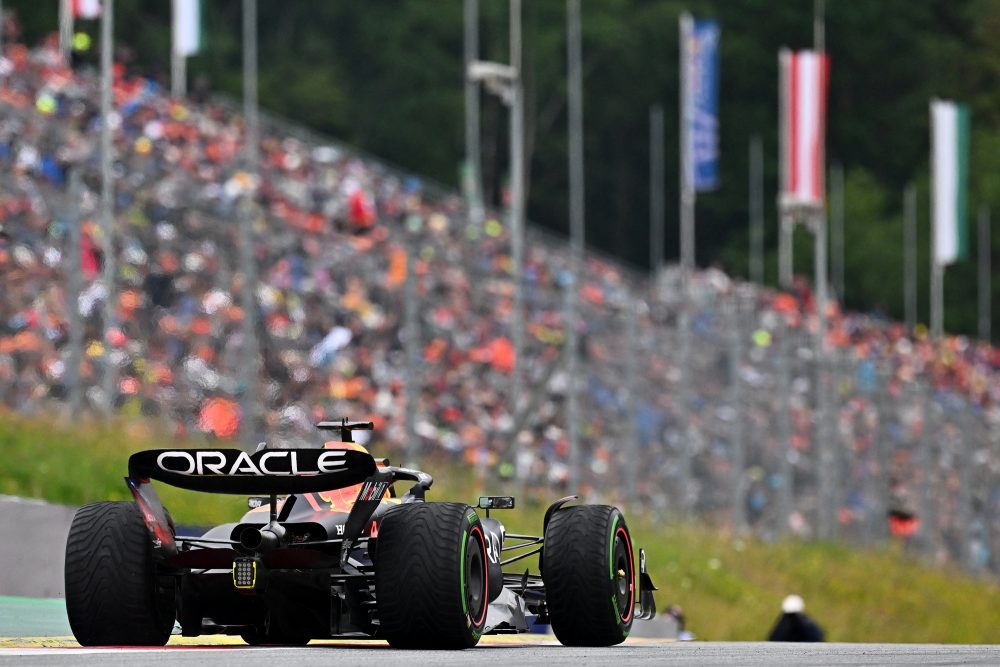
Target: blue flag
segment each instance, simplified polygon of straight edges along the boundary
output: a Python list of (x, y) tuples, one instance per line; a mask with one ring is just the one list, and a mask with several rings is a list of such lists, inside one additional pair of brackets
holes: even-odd
[(684, 64), (687, 84), (685, 113), (687, 126), (688, 148), (687, 181), (698, 193), (718, 187), (718, 93), (719, 65), (718, 49), (720, 32), (718, 22), (710, 20), (693, 20), (686, 23), (684, 34)]

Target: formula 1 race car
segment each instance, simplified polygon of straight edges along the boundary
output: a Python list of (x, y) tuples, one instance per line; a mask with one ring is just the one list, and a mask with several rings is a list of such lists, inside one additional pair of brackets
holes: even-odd
[[(65, 565), (66, 603), (71, 630), (82, 645), (165, 645), (177, 622), (184, 637), (212, 634), (240, 635), (248, 644), (299, 645), (321, 638), (385, 639), (394, 647), (459, 649), (476, 646), (482, 634), (525, 632), (533, 625), (549, 623), (560, 643), (576, 646), (610, 646), (627, 638), (634, 620), (654, 617), (653, 585), (645, 569), (645, 552), (638, 550), (638, 578), (632, 540), (623, 515), (616, 507), (597, 505), (568, 505), (576, 496), (557, 500), (545, 513), (541, 536), (510, 534), (490, 511), (515, 507), (513, 496), (481, 496), (475, 508), (462, 503), (424, 501), (433, 477), (421, 471), (391, 466), (353, 442), (352, 431), (373, 428), (372, 423), (343, 420), (320, 422), (318, 428), (340, 432), (340, 440), (315, 449), (274, 449), (261, 445), (253, 454), (236, 449), (163, 449), (138, 452), (130, 457), (127, 482), (136, 502), (99, 502), (82, 507), (75, 515), (68, 536)], [(250, 510), (237, 522), (218, 526), (199, 536), (180, 536), (151, 484), (152, 479), (195, 491), (249, 495)], [(537, 553), (540, 574), (508, 572), (504, 569)], [(395, 483), (413, 483), (405, 493), (397, 497)]]

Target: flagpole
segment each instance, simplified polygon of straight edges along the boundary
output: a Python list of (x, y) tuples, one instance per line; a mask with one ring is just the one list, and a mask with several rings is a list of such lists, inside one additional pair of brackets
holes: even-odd
[[(820, 477), (820, 494), (821, 510), (819, 526), (820, 538), (831, 539), (836, 537), (836, 509), (839, 503), (837, 496), (838, 461), (839, 457), (835, 441), (836, 421), (833, 403), (833, 383), (825, 343), (827, 331), (827, 314), (829, 275), (829, 226), (826, 208), (826, 190), (825, 135), (821, 134), (819, 139), (822, 162), (816, 166), (820, 183), (819, 199), (815, 213), (814, 264), (815, 274), (814, 283), (817, 318), (816, 361), (817, 359), (818, 424), (821, 468), (824, 472)], [(816, 29), (814, 46), (821, 72), (825, 66), (825, 43), (824, 0), (816, 0)], [(819, 97), (823, 100), (823, 90)]]
[(825, 50), (825, 0), (814, 0), (814, 50), (822, 54)]
[(931, 335), (933, 339), (937, 339), (941, 337), (943, 333), (943, 287), (944, 267), (934, 260), (932, 260), (930, 289), (931, 293)]
[(246, 127), (245, 146), (247, 167), (256, 177), (258, 168), (259, 136), (258, 73), (257, 18), (257, 0), (242, 0), (243, 36), (243, 104)]
[(70, 62), (72, 46), (72, 37), (74, 22), (74, 18), (71, 4), (73, 0), (60, 0), (59, 5), (59, 44), (60, 50), (67, 64)]
[(832, 167), (830, 175), (830, 223), (829, 236), (832, 280), (835, 296), (840, 303), (845, 303), (845, 265), (844, 196), (844, 173), (843, 166), (838, 163)]
[(788, 154), (792, 149), (789, 140), (790, 119), (787, 109), (789, 103), (788, 94), (788, 83), (791, 53), (788, 49), (782, 49), (779, 53), (779, 150), (780, 186), (778, 198), (779, 222), (779, 286), (785, 290), (791, 287), (793, 272), (793, 257), (792, 248), (795, 220), (783, 198), (783, 193), (789, 192), (790, 178), (788, 159)]
[(182, 98), (186, 96), (186, 81), (187, 77), (186, 70), (186, 56), (180, 54), (174, 51), (171, 58), (171, 93), (174, 98)]
[(258, 117), (257, 0), (242, 0), (244, 123), (245, 121), (244, 154), (245, 169), (251, 174), (251, 189), (239, 211), (240, 260), (243, 277), (242, 306), (244, 313), (242, 328), (243, 345), (242, 382), (244, 389), (241, 402), (243, 417), (241, 427), (243, 442), (253, 444), (253, 436), (257, 433), (258, 415), (257, 387), (259, 380), (260, 356), (257, 334), (257, 306), (256, 302), (257, 270), (255, 257), (253, 224), (256, 216), (256, 192), (258, 173), (259, 128)]
[(180, 32), (180, 17), (179, 6), (180, 0), (172, 0), (172, 40), (171, 63), (171, 93), (176, 98), (181, 98), (185, 96), (187, 87), (186, 82), (187, 77), (186, 70), (186, 56), (182, 54), (178, 44)]
[(904, 311), (907, 335), (913, 335), (917, 319), (917, 196), (916, 187), (912, 182), (906, 187), (904, 194)]
[(936, 198), (943, 195), (937, 191), (940, 187), (936, 179), (936, 161), (940, 158), (936, 155), (934, 99), (930, 104), (931, 187), (929, 188), (931, 219), (931, 260), (930, 283), (930, 332), (932, 339), (937, 339), (941, 336), (943, 328), (943, 267), (938, 261), (937, 256), (938, 250), (939, 222), (936, 207)]
[(764, 227), (763, 196), (763, 147), (760, 135), (754, 135), (750, 140), (749, 161), (749, 177), (750, 245), (750, 251), (749, 274), (751, 282), (759, 285), (764, 283)]
[(663, 106), (655, 105), (650, 108), (650, 273), (655, 286), (663, 260), (665, 229), (664, 157), (664, 115)]
[(941, 169), (936, 156), (934, 103), (932, 99), (930, 108), (931, 112), (931, 186), (930, 190), (931, 206), (931, 339), (936, 340), (941, 337), (944, 327), (944, 316), (942, 312), (944, 308), (944, 268), (938, 260), (938, 229), (941, 223), (938, 219), (937, 198), (941, 196), (938, 173)]
[(578, 406), (579, 402), (578, 362), (579, 346), (578, 319), (578, 294), (581, 278), (585, 229), (585, 196), (583, 134), (583, 108), (581, 51), (580, 0), (567, 0), (567, 36), (569, 141), (570, 222), (570, 253), (572, 278), (568, 287), (567, 302), (567, 343), (568, 365), (567, 374), (569, 379), (566, 424), (569, 444), (570, 476), (569, 493), (580, 492), (582, 454), (580, 450)]
[(406, 255), (406, 276), (404, 286), (404, 328), (405, 338), (404, 345), (406, 364), (404, 430), (406, 437), (404, 452), (405, 458), (404, 465), (415, 467), (420, 464), (420, 442), (417, 437), (416, 426), (417, 415), (420, 408), (420, 365), (421, 333), (419, 317), (419, 303), (416, 267), (419, 256), (420, 241), (416, 231), (408, 228), (404, 231), (403, 238)]
[(979, 338), (987, 342), (990, 338), (990, 321), (992, 316), (990, 299), (992, 288), (990, 277), (991, 266), (990, 255), (990, 207), (986, 204), (980, 204), (979, 209)]
[(69, 410), (71, 419), (78, 419), (82, 402), (81, 363), (83, 356), (84, 335), (79, 306), (79, 298), (82, 291), (81, 245), (80, 187), (81, 183), (80, 166), (74, 166), (69, 171), (68, 198), (63, 214), (68, 227), (68, 273), (66, 306), (68, 313), (69, 354), (66, 374), (69, 387)]
[(108, 334), (115, 323), (117, 297), (115, 282), (117, 272), (114, 239), (114, 215), (112, 153), (113, 149), (111, 120), (112, 108), (112, 55), (114, 0), (105, 0), (102, 10), (101, 29), (101, 91), (100, 104), (102, 121), (100, 138), (101, 154), (101, 228), (104, 242), (103, 255), (102, 278), (106, 291), (103, 307), (103, 389), (107, 402), (107, 411), (110, 416), (114, 408), (114, 396), (117, 372), (112, 363), (109, 347)]
[[(467, 176), (470, 186), (468, 189), (470, 223), (475, 227), (481, 227), (484, 217), (482, 182), (480, 115), (480, 83), (465, 74), (465, 113), (466, 169), (470, 170)], [(478, 14), (478, 0), (464, 0), (464, 26), (465, 30), (464, 49), (464, 72), (468, 73), (470, 65), (478, 59), (479, 49)]]
[(694, 223), (696, 196), (693, 187), (691, 170), (690, 139), (691, 106), (690, 93), (691, 84), (687, 66), (687, 47), (693, 28), (693, 18), (685, 12), (680, 17), (679, 25), (680, 31), (680, 107), (679, 111), (680, 131), (680, 171), (680, 257), (685, 283), (695, 266)]
[(524, 344), (525, 313), (523, 300), (525, 175), (524, 158), (524, 98), (523, 94), (521, 0), (510, 0), (510, 66), (514, 72), (510, 85), (510, 115), (509, 119), (510, 165), (511, 182), (510, 191), (510, 224), (513, 289), (513, 316), (512, 329), (515, 358), (512, 373), (510, 405), (512, 414), (518, 415), (523, 383), (522, 375), (525, 369)]
[(978, 291), (979, 299), (978, 328), (980, 340), (989, 341), (991, 334), (991, 241), (990, 214), (989, 205), (984, 204), (979, 207), (978, 220), (978, 254), (979, 282)]
[(682, 13), (679, 20), (680, 64), (679, 130), (680, 237), (681, 293), (678, 331), (680, 352), (679, 359), (682, 387), (682, 404), (685, 416), (685, 436), (680, 446), (680, 505), (681, 519), (687, 521), (691, 519), (693, 508), (692, 460), (693, 422), (689, 415), (694, 401), (691, 394), (690, 333), (689, 312), (692, 306), (690, 284), (694, 261), (693, 233), (694, 197), (689, 170), (689, 87), (686, 47), (693, 27), (693, 19), (688, 13)]

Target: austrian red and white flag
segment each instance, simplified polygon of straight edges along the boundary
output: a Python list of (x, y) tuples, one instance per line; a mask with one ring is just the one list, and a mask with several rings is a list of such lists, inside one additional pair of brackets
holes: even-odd
[(780, 86), (782, 201), (789, 206), (823, 207), (825, 198), (824, 183), (826, 110), (829, 73), (829, 60), (827, 54), (814, 51), (791, 51), (784, 48), (779, 54)]
[(72, 4), (72, 10), (74, 18), (81, 19), (94, 19), (100, 17), (101, 13), (101, 0), (71, 0)]

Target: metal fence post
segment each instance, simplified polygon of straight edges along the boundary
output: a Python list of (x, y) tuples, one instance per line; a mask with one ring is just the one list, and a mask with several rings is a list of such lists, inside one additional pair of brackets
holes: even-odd
[(743, 417), (744, 408), (740, 376), (742, 357), (742, 340), (743, 330), (739, 295), (734, 291), (726, 304), (729, 315), (729, 360), (730, 404), (733, 410), (733, 418), (731, 426), (732, 476), (731, 518), (733, 529), (738, 532), (746, 529), (745, 494), (746, 456), (744, 434), (745, 427)]
[(418, 255), (417, 248), (417, 239), (414, 233), (408, 230), (406, 236), (407, 271), (404, 286), (404, 322), (406, 365), (406, 382), (405, 387), (406, 407), (404, 419), (406, 440), (404, 449), (408, 465), (415, 466), (419, 464), (420, 444), (417, 439), (415, 421), (419, 407), (420, 389), (420, 325), (418, 314), (417, 280), (415, 272)]
[(971, 525), (972, 520), (971, 459), (975, 452), (971, 401), (966, 398), (957, 403), (959, 411), (956, 415), (957, 437), (951, 442), (958, 481), (956, 504), (956, 525), (959, 548), (958, 557), (962, 565), (971, 571), (975, 568), (974, 556), (971, 543), (972, 534)]
[(922, 546), (926, 555), (932, 556), (936, 553), (937, 545), (937, 521), (935, 507), (937, 500), (934, 487), (937, 476), (934, 469), (932, 427), (935, 421), (932, 416), (933, 408), (932, 388), (921, 381), (918, 386), (923, 422), (918, 447), (919, 454), (918, 459), (921, 472), (920, 520), (921, 528)]
[(80, 315), (79, 299), (82, 288), (80, 209), (80, 174), (78, 166), (69, 170), (69, 185), (64, 217), (68, 230), (66, 251), (67, 255), (68, 277), (66, 295), (66, 306), (69, 331), (69, 356), (65, 375), (69, 396), (69, 412), (72, 419), (76, 420), (80, 415), (82, 396), (81, 364), (83, 356), (83, 327)]
[[(685, 425), (680, 446), (679, 476), (680, 502), (680, 518), (684, 521), (689, 521), (693, 518), (694, 488), (692, 477), (692, 435), (694, 431), (691, 415), (694, 405), (691, 389), (691, 356), (689, 310), (694, 304), (686, 295), (682, 299), (678, 326), (681, 380), (681, 417)], [(689, 291), (687, 277), (685, 277), (685, 294)]]
[(887, 520), (890, 499), (889, 495), (891, 483), (890, 473), (891, 451), (889, 422), (892, 409), (891, 395), (888, 390), (890, 375), (889, 362), (881, 359), (876, 362), (878, 381), (876, 397), (876, 407), (878, 423), (873, 450), (875, 467), (870, 476), (873, 487), (870, 494), (872, 505), (868, 526), (870, 542), (881, 543), (887, 539)]
[(638, 376), (640, 349), (637, 320), (640, 313), (640, 300), (634, 297), (629, 300), (624, 312), (626, 320), (627, 353), (626, 366), (626, 399), (625, 403), (626, 419), (626, 433), (628, 453), (626, 459), (626, 473), (623, 480), (626, 493), (626, 500), (632, 507), (636, 506), (641, 463), (639, 453), (637, 416), (638, 394)]
[(777, 534), (782, 535), (788, 533), (790, 526), (789, 520), (793, 511), (794, 495), (794, 470), (792, 462), (793, 451), (791, 443), (792, 430), (791, 419), (791, 409), (790, 352), (792, 348), (790, 337), (790, 329), (784, 317), (780, 317), (776, 332), (777, 344), (775, 355), (777, 378), (777, 390), (779, 401), (777, 418), (778, 430), (778, 452), (780, 457), (779, 468), (781, 483), (779, 493)]

